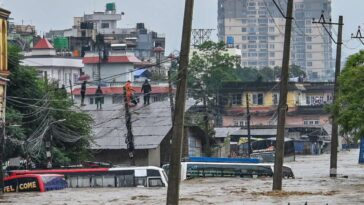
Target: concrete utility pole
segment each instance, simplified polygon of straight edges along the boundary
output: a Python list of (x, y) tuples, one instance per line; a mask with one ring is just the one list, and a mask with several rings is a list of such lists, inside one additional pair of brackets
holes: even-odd
[(250, 117), (249, 101), (249, 96), (250, 95), (246, 94), (246, 106), (247, 122), (247, 126), (248, 142), (248, 155), (250, 159), (250, 156), (252, 152), (251, 142), (250, 123), (251, 115)]
[[(342, 35), (343, 20), (343, 16), (339, 16), (339, 21), (338, 23), (334, 23), (330, 21), (328, 22), (325, 21), (325, 18), (322, 11), (322, 13), (319, 20), (317, 21), (316, 22), (314, 18), (312, 23), (317, 23), (322, 25), (332, 40), (337, 46), (336, 53), (336, 62), (335, 71), (334, 88), (333, 103), (334, 105), (337, 99), (338, 99), (339, 93), (339, 83), (338, 78), (340, 74), (341, 58)], [(337, 175), (337, 159), (338, 137), (338, 131), (337, 116), (338, 114), (335, 110), (331, 117), (332, 119), (332, 126), (331, 143), (330, 166), (330, 177), (336, 177)], [(326, 25), (338, 25), (338, 35), (337, 42), (334, 40), (330, 32), (325, 26)]]
[(192, 24), (193, 10), (194, 0), (185, 0), (185, 7), (181, 47), (180, 58), (180, 62), (178, 72), (176, 98), (175, 115), (173, 125), (172, 150), (169, 173), (169, 180), (168, 187), (166, 205), (179, 205), (179, 189), (181, 174), (181, 160), (182, 146), (184, 131), (184, 120), (185, 106), (188, 68), (191, 34)]
[(278, 114), (277, 131), (275, 153), (274, 173), (273, 180), (273, 190), (282, 190), (282, 174), (284, 155), (284, 142), (285, 126), (285, 122), (286, 112), (288, 108), (287, 103), (288, 82), (290, 53), (291, 33), (292, 27), (292, 23), (293, 17), (292, 19), (293, 7), (293, 0), (288, 0), (287, 5), (286, 22), (285, 31), (284, 48), (282, 66), (281, 74), (280, 91), (280, 98), (278, 108)]
[[(332, 116), (332, 132), (331, 145), (330, 166), (330, 177), (336, 177), (337, 175), (337, 164), (338, 132), (337, 114), (335, 110), (335, 112)], [(339, 16), (339, 21), (337, 45), (336, 60), (335, 71), (334, 90), (333, 103), (334, 105), (337, 99), (338, 99), (339, 93), (339, 83), (338, 78), (340, 74), (341, 58), (342, 35), (343, 20), (343, 16)]]
[(134, 143), (134, 137), (132, 131), (131, 112), (130, 114), (129, 107), (129, 103), (126, 94), (126, 88), (124, 85), (123, 89), (124, 93), (124, 102), (125, 116), (125, 120), (127, 131), (126, 139), (125, 142), (126, 142), (131, 166), (135, 166), (134, 152), (135, 148)]

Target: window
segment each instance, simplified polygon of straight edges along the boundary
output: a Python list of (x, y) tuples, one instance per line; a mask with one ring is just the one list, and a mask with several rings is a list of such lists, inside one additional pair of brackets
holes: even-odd
[(263, 93), (256, 93), (251, 96), (253, 96), (252, 101), (253, 105), (263, 105), (264, 99), (263, 100), (263, 96), (264, 98)]
[(312, 45), (307, 45), (307, 49), (310, 50), (312, 49)]
[(319, 125), (320, 124), (319, 120), (304, 120), (303, 124), (306, 125)]
[(232, 105), (241, 105), (242, 103), (242, 95), (240, 94), (232, 94)]
[(273, 105), (278, 105), (278, 98), (279, 94), (278, 93), (274, 93), (272, 97), (272, 101)]
[(274, 32), (275, 30), (275, 28), (273, 27), (269, 27), (269, 32)]
[(89, 100), (89, 104), (94, 104), (94, 98), (90, 97)]
[(246, 32), (247, 30), (244, 26), (242, 29), (241, 27), (241, 32)]
[(310, 61), (308, 61), (307, 64), (308, 67), (312, 67), (313, 65), (314, 64)]
[(149, 187), (162, 187), (164, 186), (161, 179), (159, 178), (148, 178), (148, 181)]
[(274, 52), (270, 52), (269, 55), (271, 57), (275, 57), (275, 53)]
[(101, 28), (106, 29), (104, 28), (109, 28), (109, 23), (102, 23), (101, 26)]
[(274, 49), (275, 47), (275, 45), (274, 44), (270, 44), (269, 47), (270, 49)]

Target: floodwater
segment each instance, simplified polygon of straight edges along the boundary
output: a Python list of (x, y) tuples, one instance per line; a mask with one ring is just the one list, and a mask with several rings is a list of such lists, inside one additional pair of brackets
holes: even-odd
[[(255, 179), (237, 178), (202, 178), (185, 181), (181, 185), (180, 204), (185, 205), (242, 205), (255, 204), (266, 205), (271, 204), (288, 205), (303, 205), (306, 201), (308, 205), (359, 204), (364, 204), (364, 165), (358, 165), (358, 150), (352, 150), (339, 153), (338, 168), (338, 174), (341, 176), (336, 179), (329, 179), (329, 167), (330, 155), (326, 154), (318, 156), (298, 156), (295, 162), (287, 163), (287, 165), (291, 166), (295, 174), (296, 179), (285, 179), (283, 182), (283, 192), (271, 192), (272, 184), (272, 178)], [(167, 188), (98, 188), (96, 189), (68, 189), (43, 193), (13, 193), (5, 194), (0, 200), (0, 204), (11, 204), (62, 205), (84, 205), (99, 204), (107, 205), (111, 204), (134, 205), (154, 205), (165, 204)]]

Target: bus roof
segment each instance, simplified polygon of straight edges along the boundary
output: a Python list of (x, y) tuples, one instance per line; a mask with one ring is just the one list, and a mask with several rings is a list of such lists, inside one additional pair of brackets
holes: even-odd
[(231, 163), (259, 163), (260, 161), (259, 159), (255, 158), (226, 158), (208, 157), (189, 157), (184, 160), (187, 162), (214, 162)]

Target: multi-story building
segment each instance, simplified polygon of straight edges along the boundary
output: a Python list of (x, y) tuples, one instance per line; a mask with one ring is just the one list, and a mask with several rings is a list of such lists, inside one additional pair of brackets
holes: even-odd
[[(236, 82), (232, 83), (225, 83), (219, 95), (220, 101), (224, 109), (219, 111), (222, 115), (223, 122), (222, 126), (238, 126), (242, 127), (246, 126), (246, 95), (248, 95), (251, 117), (251, 125), (276, 125), (277, 121), (277, 108), (279, 100), (279, 83), (273, 82), (257, 82), (243, 83)], [(321, 82), (290, 82), (288, 85), (287, 102), (288, 110), (286, 119), (287, 125), (302, 126), (329, 126), (330, 124), (329, 120), (330, 114), (325, 111), (324, 105), (332, 103), (333, 95), (333, 83)]]
[(25, 56), (22, 62), (22, 65), (36, 68), (38, 72), (40, 77), (46, 78), (50, 81), (58, 82), (58, 86), (60, 87), (63, 85), (67, 86), (76, 84), (81, 72), (84, 65), (82, 62), (82, 58), (62, 55), (62, 53), (57, 53), (52, 44), (45, 38), (41, 38), (35, 45), (30, 52), (25, 53)]
[[(218, 33), (219, 39), (229, 44), (233, 44), (242, 50), (242, 58), (241, 62), (243, 67), (254, 67), (259, 68), (281, 66), (282, 64), (285, 23), (284, 19), (277, 8), (272, 1), (262, 0), (218, 0)], [(332, 44), (329, 36), (321, 25), (312, 24), (312, 18), (318, 19), (321, 15), (323, 10), (326, 21), (331, 17), (331, 0), (296, 0), (294, 3), (294, 17), (292, 34), (291, 53), (291, 63), (300, 66), (306, 72), (307, 76), (310, 81), (327, 81), (333, 79)], [(286, 1), (280, 0), (276, 0), (277, 4), (282, 10), (284, 14), (287, 6)]]
[(156, 56), (156, 52), (154, 52), (154, 48), (159, 47), (165, 48), (165, 35), (146, 29), (143, 23), (137, 23), (135, 28), (122, 28), (117, 26), (122, 19), (123, 13), (117, 13), (116, 10), (115, 3), (110, 3), (106, 5), (106, 10), (103, 12), (95, 12), (91, 14), (86, 14), (82, 17), (74, 17), (74, 24), (71, 29), (59, 30), (52, 30), (46, 34), (46, 37), (53, 40), (62, 37), (66, 37), (69, 43), (69, 47), (68, 49), (82, 55), (85, 51), (94, 50), (94, 43), (98, 34), (102, 34), (104, 38), (105, 43), (110, 44), (125, 44), (129, 50), (133, 51), (137, 57), (143, 60), (157, 57)]

